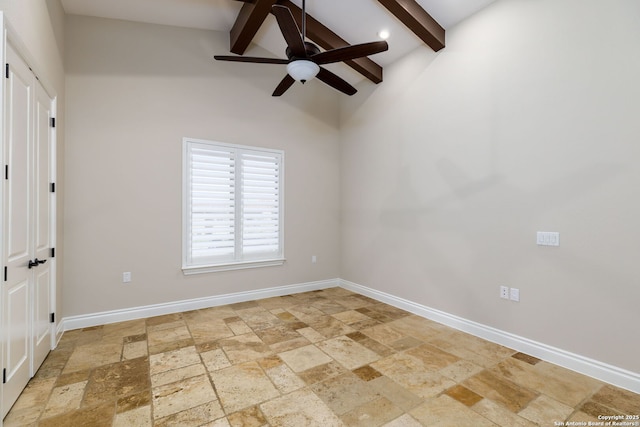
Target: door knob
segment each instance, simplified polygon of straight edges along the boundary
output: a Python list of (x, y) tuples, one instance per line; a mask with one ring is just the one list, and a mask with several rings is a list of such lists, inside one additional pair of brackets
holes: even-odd
[(30, 269), (46, 262), (46, 260), (38, 260), (36, 257), (33, 261), (29, 260), (28, 267), (28, 269)]

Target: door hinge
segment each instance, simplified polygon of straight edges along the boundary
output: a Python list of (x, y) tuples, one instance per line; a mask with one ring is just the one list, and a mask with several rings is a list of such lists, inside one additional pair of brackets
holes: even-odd
[(5, 180), (8, 180), (9, 178), (9, 166), (7, 165), (5, 165)]
[(55, 128), (56, 126), (56, 122), (55, 117), (51, 117), (51, 127)]
[(9, 78), (9, 65), (10, 64), (6, 63), (5, 70), (5, 77), (8, 78)]
[(6, 375), (6, 368), (3, 368), (3, 384), (6, 384), (7, 380)]
[(55, 193), (55, 183), (51, 183), (50, 186), (50, 191), (53, 193)]
[(6, 265), (4, 268), (4, 281), (6, 282), (8, 279), (8, 268)]
[(55, 258), (55, 248), (51, 248), (51, 258)]
[(55, 313), (50, 313), (50, 323), (55, 323)]

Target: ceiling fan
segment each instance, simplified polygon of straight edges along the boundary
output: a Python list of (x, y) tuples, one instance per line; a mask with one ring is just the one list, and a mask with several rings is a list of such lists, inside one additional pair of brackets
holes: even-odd
[(235, 56), (228, 56), (214, 55), (215, 60), (227, 61), (287, 65), (287, 74), (275, 89), (272, 96), (280, 96), (293, 85), (295, 81), (305, 82), (317, 76), (319, 80), (339, 91), (348, 95), (353, 95), (358, 91), (343, 79), (320, 65), (322, 65), (361, 58), (388, 50), (388, 45), (386, 41), (379, 41), (342, 47), (321, 52), (319, 48), (314, 44), (305, 40), (306, 36), (306, 23), (305, 0), (302, 0), (302, 31), (300, 31), (289, 8), (281, 5), (273, 5), (272, 10), (287, 44), (286, 54), (288, 59)]

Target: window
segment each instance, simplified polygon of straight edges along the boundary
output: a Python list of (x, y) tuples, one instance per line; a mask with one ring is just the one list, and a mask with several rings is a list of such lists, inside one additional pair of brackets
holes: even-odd
[(185, 274), (275, 265), (280, 265), (284, 262), (283, 241), (283, 167), (284, 155), (282, 151), (235, 145), (185, 138), (183, 144), (183, 268)]

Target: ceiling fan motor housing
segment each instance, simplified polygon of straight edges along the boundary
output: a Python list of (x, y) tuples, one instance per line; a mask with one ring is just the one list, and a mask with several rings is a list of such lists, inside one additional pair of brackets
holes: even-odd
[(292, 52), (290, 47), (287, 47), (285, 52), (288, 59), (292, 60), (297, 59), (307, 59), (313, 55), (320, 53), (320, 49), (314, 44), (310, 42), (306, 41), (304, 42), (306, 53), (306, 58), (304, 57), (298, 58), (293, 56)]

